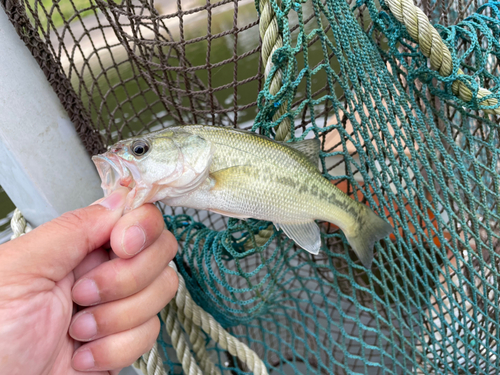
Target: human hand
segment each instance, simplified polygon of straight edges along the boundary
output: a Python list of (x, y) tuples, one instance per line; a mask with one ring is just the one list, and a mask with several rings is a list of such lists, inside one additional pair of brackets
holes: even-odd
[[(8, 374), (117, 374), (120, 369), (131, 364), (153, 346), (159, 332), (160, 323), (156, 314), (174, 297), (178, 284), (177, 274), (167, 265), (176, 253), (177, 244), (173, 235), (164, 229), (163, 217), (153, 204), (144, 205), (122, 216), (125, 199), (128, 189), (120, 188), (104, 200), (85, 208), (67, 213), (19, 238), (0, 246), (0, 372)], [(73, 302), (82, 307), (78, 313)]]

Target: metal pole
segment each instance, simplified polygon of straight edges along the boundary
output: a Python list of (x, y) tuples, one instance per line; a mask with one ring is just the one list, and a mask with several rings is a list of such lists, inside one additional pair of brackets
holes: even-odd
[(100, 181), (94, 166), (65, 111), (35, 60), (18, 36), (3, 10), (0, 10), (0, 184), (14, 203), (33, 226), (37, 226), (58, 216), (63, 213), (89, 204), (103, 195), (100, 186)]

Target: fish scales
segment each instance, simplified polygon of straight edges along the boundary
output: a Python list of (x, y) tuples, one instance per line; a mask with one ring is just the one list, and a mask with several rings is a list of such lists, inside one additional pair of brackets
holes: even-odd
[(253, 218), (272, 221), (300, 246), (313, 253), (317, 253), (321, 246), (320, 231), (314, 220), (322, 220), (334, 223), (342, 229), (349, 242), (365, 266), (371, 266), (374, 242), (384, 237), (392, 231), (392, 227), (372, 212), (367, 206), (353, 200), (322, 176), (318, 168), (319, 141), (308, 140), (297, 143), (280, 143), (254, 133), (230, 128), (198, 125), (172, 126), (158, 132), (120, 142), (103, 155), (93, 158), (103, 181), (103, 187), (107, 193), (126, 180), (132, 190), (130, 194), (130, 209), (145, 202), (161, 201), (172, 206), (181, 206), (209, 210), (237, 218)]
[[(348, 215), (342, 223), (337, 219), (349, 212), (354, 216), (355, 206), (351, 205), (352, 200), (322, 176), (317, 167), (312, 164), (302, 155), (292, 148), (272, 141), (267, 138), (250, 136), (246, 133), (235, 131), (231, 132), (230, 136), (225, 136), (228, 132), (219, 127), (200, 127), (192, 130), (192, 132), (208, 139), (218, 146), (210, 169), (211, 172), (235, 166), (256, 166), (260, 168), (253, 170), (262, 174), (258, 176), (250, 175), (251, 170), (247, 169), (247, 180), (243, 175), (241, 180), (222, 192), (228, 194), (221, 199), (226, 202), (231, 202), (230, 196), (235, 196), (236, 203), (249, 199), (257, 214), (258, 207), (263, 211), (261, 215), (252, 217), (274, 221), (283, 220), (286, 216), (286, 222), (302, 222), (306, 219), (316, 218), (320, 220), (331, 221), (340, 227), (347, 227), (352, 224)], [(336, 200), (338, 207), (325, 207), (325, 201)], [(241, 157), (232, 159), (233, 151), (238, 151)], [(332, 216), (337, 218), (336, 222), (332, 221)], [(273, 208), (277, 215), (272, 215)], [(238, 210), (237, 206), (231, 208)]]

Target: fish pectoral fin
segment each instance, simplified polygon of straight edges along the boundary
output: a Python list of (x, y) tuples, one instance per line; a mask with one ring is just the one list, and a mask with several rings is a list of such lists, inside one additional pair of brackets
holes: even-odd
[(319, 168), (319, 156), (321, 143), (319, 139), (316, 138), (312, 139), (308, 139), (297, 142), (292, 142), (288, 143), (284, 142), (279, 142), (294, 149), (300, 152), (305, 155), (308, 160), (316, 167)]
[(281, 223), (274, 223), (277, 227), (281, 228), (286, 235), (304, 249), (313, 254), (318, 254), (321, 247), (321, 239), (320, 230), (318, 226), (314, 221), (308, 222), (287, 224)]
[[(212, 182), (211, 191), (218, 190), (234, 190), (239, 188), (243, 185), (248, 185), (252, 178), (258, 178), (258, 169), (250, 165), (242, 165), (240, 166), (234, 166), (226, 168), (210, 173), (210, 178)], [(208, 207), (208, 210), (226, 216), (244, 220), (249, 218), (251, 216), (225, 211), (220, 209)]]
[(222, 187), (232, 187), (233, 184), (236, 184), (233, 186), (239, 186), (250, 178), (258, 178), (259, 171), (256, 167), (249, 165), (241, 165), (237, 166), (234, 166), (218, 170), (210, 173), (210, 177), (214, 180), (215, 183), (212, 189), (216, 189)]

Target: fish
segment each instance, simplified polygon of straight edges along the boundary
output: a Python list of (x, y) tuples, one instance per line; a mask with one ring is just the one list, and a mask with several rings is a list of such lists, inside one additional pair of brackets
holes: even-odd
[(243, 219), (253, 218), (272, 222), (299, 246), (313, 254), (318, 254), (321, 248), (321, 235), (316, 220), (333, 223), (341, 229), (350, 245), (364, 266), (370, 268), (372, 264), (374, 244), (394, 231), (390, 224), (378, 216), (367, 206), (352, 199), (323, 176), (319, 169), (320, 140), (309, 139), (298, 142), (279, 142), (253, 132), (226, 127), (199, 125), (179, 125), (117, 142), (104, 153), (92, 158), (101, 179), (105, 197), (121, 185), (130, 188), (125, 205), (128, 211), (146, 203), (162, 202), (170, 206), (179, 206), (210, 211), (234, 218)]

